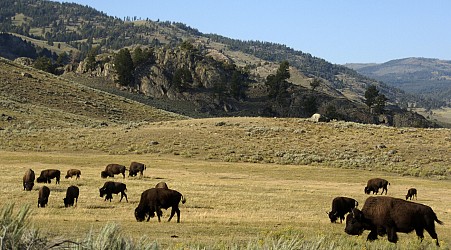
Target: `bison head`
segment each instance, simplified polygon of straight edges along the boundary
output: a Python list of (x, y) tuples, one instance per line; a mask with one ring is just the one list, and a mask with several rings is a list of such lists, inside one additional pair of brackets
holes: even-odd
[(107, 188), (103, 187), (99, 189), (100, 197), (104, 197), (102, 196), (106, 195), (106, 189)]
[(138, 206), (135, 210), (135, 217), (138, 222), (141, 222), (145, 220), (146, 214), (145, 210), (139, 207)]
[(130, 169), (129, 172), (129, 176), (132, 176), (133, 177), (137, 175), (138, 171), (136, 170), (134, 170)]
[(48, 202), (48, 198), (39, 198), (38, 201), (38, 205), (39, 203), (40, 207), (43, 207), (44, 208)]
[(36, 179), (37, 183), (46, 183), (47, 182), (47, 178), (43, 177), (44, 176), (40, 176)]
[(327, 213), (331, 222), (331, 223), (335, 223), (338, 217), (338, 213), (336, 212), (332, 213), (332, 211), (328, 213)]
[(24, 187), (26, 191), (31, 191), (33, 189), (34, 183), (35, 182), (26, 182), (25, 184), (24, 182)]
[(106, 178), (110, 176), (108, 172), (106, 171), (102, 171), (101, 174), (101, 178)]
[(363, 213), (358, 209), (354, 208), (351, 213), (347, 215), (346, 220), (346, 224), (345, 231), (347, 234), (354, 235), (360, 235), (363, 233), (364, 229), (364, 222), (363, 224), (364, 217)]

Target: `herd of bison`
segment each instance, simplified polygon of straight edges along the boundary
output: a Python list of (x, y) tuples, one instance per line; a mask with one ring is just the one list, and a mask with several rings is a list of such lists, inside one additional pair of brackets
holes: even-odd
[[(396, 232), (408, 233), (414, 231), (422, 241), (425, 229), (431, 237), (436, 240), (436, 245), (439, 246), (438, 236), (435, 230), (435, 223), (444, 224), (437, 217), (434, 211), (429, 206), (406, 200), (416, 198), (417, 192), (415, 188), (408, 189), (405, 200), (382, 195), (387, 194), (390, 183), (386, 179), (376, 178), (369, 180), (364, 190), (365, 194), (376, 194), (376, 196), (370, 196), (365, 202), (362, 209), (358, 209), (358, 203), (355, 199), (347, 197), (337, 197), (332, 200), (332, 210), (327, 213), (331, 222), (335, 223), (339, 218), (341, 223), (346, 218), (345, 233), (352, 235), (361, 235), (365, 229), (370, 231), (367, 240), (373, 241), (379, 236), (387, 235), (389, 241), (395, 243), (399, 240)], [(168, 221), (177, 213), (177, 222), (180, 222), (179, 202), (185, 203), (186, 199), (178, 191), (169, 189), (165, 182), (160, 182), (153, 188), (143, 191), (138, 206), (135, 210), (135, 219), (140, 222), (154, 217), (156, 213), (159, 223), (162, 215), (162, 208), (167, 209), (171, 206), (171, 214)], [(99, 189), (100, 197), (105, 197), (105, 201), (112, 199), (112, 194), (121, 194), (120, 202), (124, 197), (128, 203), (126, 184), (119, 182), (108, 181)], [(37, 183), (50, 183), (55, 178), (57, 185), (60, 181), (61, 171), (54, 169), (42, 170), (36, 179)], [(126, 166), (118, 164), (108, 164), (100, 174), (102, 178), (112, 177), (121, 173), (125, 179)], [(79, 191), (78, 187), (73, 185), (67, 188), (66, 196), (63, 200), (65, 207), (73, 206), (78, 202)], [(35, 175), (33, 170), (28, 169), (23, 178), (23, 190), (31, 191), (34, 185)], [(45, 207), (48, 202), (50, 190), (46, 185), (39, 188), (38, 207)], [(142, 176), (146, 166), (138, 162), (132, 162), (128, 168), (129, 176), (136, 176), (138, 173)], [(80, 177), (81, 171), (77, 169), (70, 169), (64, 178)], [(381, 196), (377, 195), (382, 188)]]
[[(180, 202), (185, 203), (186, 199), (178, 191), (169, 189), (165, 182), (160, 182), (153, 188), (146, 190), (142, 193), (140, 201), (138, 206), (135, 210), (135, 216), (137, 221), (149, 220), (157, 214), (158, 221), (161, 221), (162, 212), (162, 208), (167, 209), (171, 206), (171, 214), (168, 221), (171, 221), (172, 217), (177, 213), (177, 222), (180, 222), (180, 211), (178, 207)], [(105, 200), (112, 200), (112, 194), (121, 194), (120, 202), (124, 197), (128, 203), (128, 198), (126, 192), (126, 184), (119, 182), (108, 181), (99, 189), (100, 197), (105, 197)], [(36, 179), (36, 183), (51, 183), (51, 179), (55, 179), (56, 184), (60, 184), (61, 171), (56, 169), (47, 169), (42, 171)], [(101, 173), (102, 178), (112, 177), (121, 173), (124, 179), (127, 168), (124, 165), (116, 164), (108, 164), (105, 169)], [(72, 185), (67, 188), (65, 199), (63, 199), (65, 207), (76, 206), (79, 195), (79, 187)], [(35, 179), (35, 174), (32, 169), (28, 169), (23, 176), (23, 189), (30, 192), (33, 188)], [(46, 207), (50, 193), (50, 189), (45, 185), (39, 188), (38, 199), (38, 207)], [(129, 167), (129, 176), (135, 176), (139, 173), (142, 176), (146, 168), (145, 164), (137, 162), (132, 162)], [(68, 169), (65, 179), (74, 177), (79, 180), (82, 171), (75, 169)]]

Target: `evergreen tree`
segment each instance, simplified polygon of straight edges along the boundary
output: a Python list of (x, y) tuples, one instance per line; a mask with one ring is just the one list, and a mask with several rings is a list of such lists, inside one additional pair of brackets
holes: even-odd
[(379, 93), (379, 91), (376, 87), (375, 85), (370, 85), (365, 92), (365, 103), (369, 108), (371, 110), (376, 114), (382, 114), (384, 111), (385, 105), (387, 100), (388, 100), (385, 96), (385, 95)]
[(47, 57), (41, 56), (42, 57), (38, 57), (34, 63), (34, 68), (51, 73), (54, 73), (54, 68), (55, 68), (51, 61), (52, 60)]
[(268, 94), (270, 98), (275, 98), (277, 99), (283, 96), (286, 92), (288, 85), (287, 79), (290, 78), (289, 68), (289, 64), (288, 61), (282, 61), (275, 75), (273, 74), (268, 75), (266, 79), (266, 85), (267, 85), (269, 89), (269, 93)]
[(86, 65), (87, 69), (92, 71), (95, 70), (96, 64), (96, 60), (95, 58), (98, 53), (99, 49), (99, 47), (94, 47), (89, 50), (89, 51), (86, 58)]
[(125, 86), (129, 86), (133, 84), (134, 78), (134, 66), (132, 58), (130, 52), (126, 47), (125, 49), (121, 49), (115, 57), (114, 62), (114, 68), (116, 71), (118, 75), (118, 83), (121, 85)]

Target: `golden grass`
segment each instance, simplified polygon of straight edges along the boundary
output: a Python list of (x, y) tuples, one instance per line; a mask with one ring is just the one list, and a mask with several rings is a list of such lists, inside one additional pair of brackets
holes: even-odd
[[(32, 204), (32, 224), (50, 236), (76, 240), (82, 238), (91, 228), (96, 232), (108, 222), (117, 222), (127, 234), (137, 239), (144, 235), (164, 246), (170, 246), (192, 243), (212, 244), (216, 242), (225, 242), (244, 243), (269, 234), (295, 233), (307, 238), (325, 235), (339, 239), (348, 238), (364, 246), (367, 233), (360, 237), (347, 236), (343, 231), (345, 224), (331, 224), (326, 214), (330, 209), (331, 200), (336, 196), (348, 196), (357, 199), (362, 206), (367, 196), (362, 192), (368, 178), (377, 176), (388, 179), (391, 183), (389, 187), (389, 195), (402, 198), (410, 187), (415, 186), (419, 191), (418, 202), (431, 206), (445, 225), (436, 227), (442, 246), (449, 246), (451, 239), (450, 221), (451, 221), (450, 196), (451, 182), (408, 177), (379, 172), (348, 169), (325, 168), (312, 166), (241, 163), (230, 163), (182, 158), (184, 157), (153, 154), (137, 154), (114, 155), (95, 153), (31, 152), (19, 152), (1, 151), (0, 156), (0, 174), (2, 178), (0, 185), (3, 194), (0, 198), (0, 204), (14, 202), (18, 205)], [(181, 223), (166, 222), (170, 211), (164, 211), (164, 222), (158, 223), (155, 217), (149, 222), (136, 223), (133, 212), (138, 203), (141, 192), (161, 181), (167, 182), (170, 188), (180, 191), (187, 199), (186, 204), (181, 205)], [(99, 189), (106, 180), (100, 178), (100, 172), (107, 163), (119, 163), (127, 165), (132, 161), (140, 161), (147, 164), (148, 168), (145, 172), (144, 178), (125, 178), (117, 177), (113, 179), (127, 184), (129, 202), (119, 202), (120, 196), (114, 196), (112, 202), (105, 202), (99, 195)], [(32, 168), (37, 173), (46, 168), (58, 168), (64, 173), (71, 168), (82, 169), (81, 180), (61, 179), (61, 185), (47, 184), (51, 190), (49, 207), (37, 209), (37, 189), (43, 184), (36, 184), (34, 190), (30, 192), (22, 191), (22, 176), (27, 168)], [(80, 187), (80, 198), (76, 208), (64, 208), (62, 200), (65, 195), (65, 188), (74, 184)], [(400, 247), (416, 239), (415, 234), (400, 234)], [(434, 243), (428, 234), (424, 241)]]

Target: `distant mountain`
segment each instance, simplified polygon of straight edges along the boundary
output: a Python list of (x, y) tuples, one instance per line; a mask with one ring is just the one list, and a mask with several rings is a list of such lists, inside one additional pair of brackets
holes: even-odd
[(355, 70), (359, 73), (366, 76), (383, 82), (391, 86), (399, 88), (409, 93), (422, 96), (430, 102), (431, 107), (451, 106), (451, 61), (426, 58), (405, 58), (403, 59), (393, 60), (380, 64), (346, 64), (346, 66)]
[[(113, 67), (113, 59), (120, 49), (127, 48), (134, 54), (139, 46), (148, 56), (134, 66), (134, 79), (127, 87), (129, 92), (137, 92), (154, 99), (175, 101), (192, 102), (193, 109), (198, 112), (216, 116), (231, 115), (252, 115), (290, 117), (307, 117), (316, 112), (333, 114), (334, 118), (369, 123), (378, 123), (381, 119), (377, 114), (372, 114), (364, 102), (364, 93), (369, 86), (376, 85), (379, 91), (388, 98), (386, 115), (391, 116), (390, 121), (398, 126), (410, 126), (413, 122), (398, 117), (411, 117), (406, 110), (407, 104), (421, 100), (398, 89), (364, 76), (345, 66), (333, 64), (304, 52), (294, 50), (284, 45), (259, 41), (243, 41), (229, 38), (214, 34), (204, 34), (182, 23), (154, 21), (128, 17), (121, 19), (109, 16), (90, 7), (71, 3), (63, 3), (41, 0), (1, 0), (0, 5), (0, 32), (20, 37), (27, 44), (32, 43), (36, 52), (50, 51), (53, 62), (58, 58), (66, 58), (58, 63), (59, 72), (73, 73), (107, 78), (111, 83), (116, 77)], [(283, 60), (289, 62), (290, 77), (276, 98), (268, 98), (266, 79), (277, 72), (279, 65)], [(9, 57), (23, 55), (17, 52), (12, 53), (9, 49), (1, 51)], [(416, 126), (431, 126), (426, 121), (419, 121)], [(313, 89), (310, 83), (315, 80), (321, 84)], [(93, 63), (92, 52), (97, 55)], [(5, 46), (11, 50), (14, 46)], [(91, 61), (87, 62), (88, 55)]]

